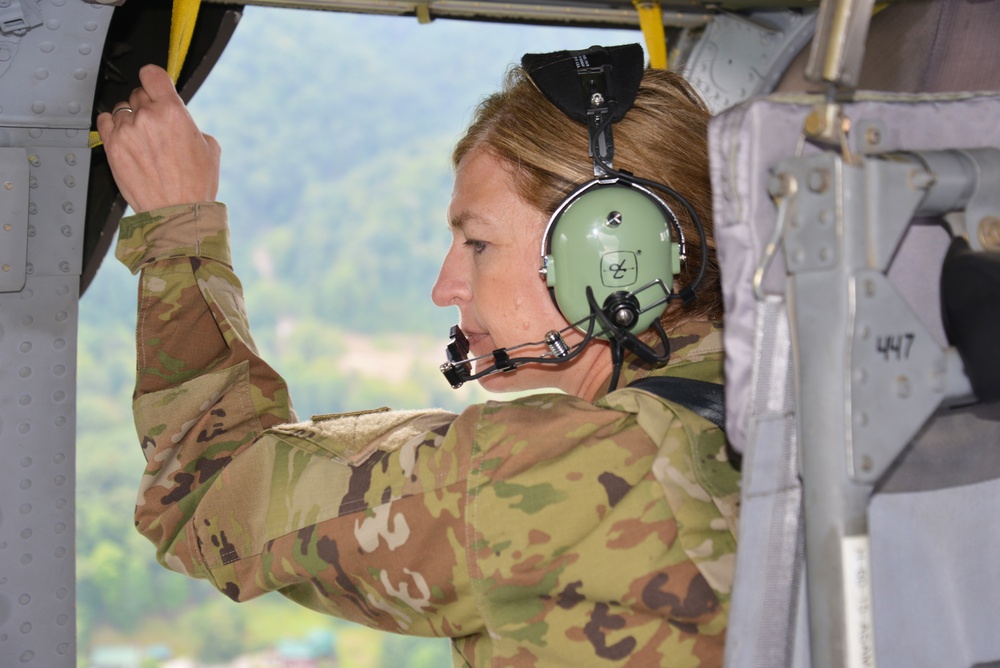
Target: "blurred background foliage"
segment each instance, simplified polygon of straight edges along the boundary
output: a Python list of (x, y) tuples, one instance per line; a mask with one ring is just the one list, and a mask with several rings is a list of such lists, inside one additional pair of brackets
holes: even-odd
[[(450, 151), (480, 98), (498, 87), (508, 66), (523, 53), (640, 41), (641, 33), (438, 21), (422, 26), (413, 19), (248, 7), (231, 44), (190, 107), (197, 122), (223, 144), (223, 172), (219, 198), (230, 207), (235, 269), (242, 279), (257, 343), (268, 360), (288, 379), (299, 416), (387, 405), (397, 408), (441, 407), (457, 410), (486, 396), (477, 388), (450, 389), (437, 370), (455, 312), (434, 307), (428, 297), (450, 237), (444, 217), (451, 186)], [(169, 657), (189, 657), (199, 665), (235, 665), (236, 658), (266, 653), (319, 631), (327, 633), (342, 668), (450, 666), (448, 642), (383, 634), (311, 613), (274, 594), (242, 606), (231, 602), (208, 585), (165, 570), (155, 562), (154, 549), (132, 529), (132, 512), (143, 461), (133, 432), (130, 403), (135, 361), (133, 348), (136, 280), (109, 255), (81, 303), (78, 376), (77, 535), (79, 665), (88, 666), (101, 646), (158, 647), (142, 664), (156, 666)]]

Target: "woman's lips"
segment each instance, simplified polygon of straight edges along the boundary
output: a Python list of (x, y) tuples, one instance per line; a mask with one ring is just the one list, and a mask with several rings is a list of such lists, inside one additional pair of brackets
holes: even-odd
[(466, 332), (465, 334), (469, 343), (470, 351), (475, 358), (492, 352), (492, 349), (484, 350), (481, 351), (482, 344), (489, 338), (488, 334), (480, 332)]

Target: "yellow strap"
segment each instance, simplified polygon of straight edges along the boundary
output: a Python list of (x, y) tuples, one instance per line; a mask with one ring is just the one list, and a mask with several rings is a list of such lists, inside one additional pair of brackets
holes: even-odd
[[(202, 0), (174, 0), (168, 50), (167, 71), (172, 81), (176, 84), (187, 55)], [(89, 137), (89, 147), (93, 149), (102, 144), (99, 133), (91, 130)]]
[(201, 0), (174, 0), (172, 11), (172, 16), (168, 55), (167, 71), (172, 80), (176, 84), (188, 51), (199, 11)]
[(661, 7), (659, 0), (633, 0), (639, 16), (640, 26), (643, 33), (650, 62), (650, 67), (656, 69), (666, 69), (668, 64), (666, 40)]

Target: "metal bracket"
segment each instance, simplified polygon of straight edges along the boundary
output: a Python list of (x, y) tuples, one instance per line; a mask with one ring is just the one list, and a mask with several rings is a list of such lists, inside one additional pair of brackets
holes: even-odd
[(854, 481), (874, 484), (913, 438), (929, 417), (946, 397), (965, 398), (973, 394), (956, 352), (942, 349), (902, 297), (881, 271), (865, 270), (855, 274), (851, 288), (852, 314), (854, 319), (850, 361), (850, 393), (851, 419), (849, 449), (849, 470)]
[[(844, 408), (850, 421), (846, 436), (848, 476), (856, 483), (874, 484), (922, 427), (929, 415), (948, 399), (960, 401), (972, 399), (972, 390), (960, 359), (953, 349), (942, 349), (885, 274), (914, 215), (933, 216), (964, 209), (976, 220), (996, 217), (1000, 226), (1000, 196), (991, 184), (1000, 183), (1000, 150), (979, 149), (967, 151), (877, 154), (850, 165), (834, 151), (783, 161), (776, 170), (789, 199), (781, 221), (786, 265), (790, 275), (829, 274), (829, 281), (843, 281), (848, 292), (849, 374)], [(811, 307), (812, 318), (828, 318), (823, 306)]]
[(794, 194), (789, 203), (784, 224), (784, 244), (786, 267), (790, 273), (827, 270), (836, 266), (840, 260), (842, 216), (838, 198), (842, 188), (842, 164), (835, 154), (822, 153), (805, 158), (783, 161), (777, 168), (778, 174), (788, 179)]
[(39, 26), (43, 23), (42, 15), (36, 0), (0, 0), (0, 33), (7, 35), (11, 34), (22, 35), (32, 28)]
[(770, 93), (793, 58), (804, 48), (814, 31), (816, 11), (769, 10), (741, 14), (721, 13), (708, 25), (684, 62), (681, 72), (702, 95), (713, 114), (756, 95)]
[(0, 292), (19, 292), (25, 284), (27, 259), (29, 183), (29, 168), (25, 148), (5, 147), (0, 149)]

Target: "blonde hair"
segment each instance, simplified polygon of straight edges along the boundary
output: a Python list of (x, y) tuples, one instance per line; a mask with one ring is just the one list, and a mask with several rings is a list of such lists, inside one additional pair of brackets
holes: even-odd
[[(667, 329), (689, 318), (721, 319), (722, 299), (711, 221), (711, 197), (707, 145), (707, 128), (710, 114), (687, 81), (666, 70), (645, 70), (634, 106), (614, 126), (615, 168), (667, 185), (687, 198), (701, 219), (707, 236), (708, 254), (705, 276), (698, 290), (698, 300), (682, 307), (676, 301), (660, 320)], [(543, 96), (520, 67), (510, 69), (501, 90), (480, 102), (471, 124), (452, 152), (455, 168), (470, 151), (485, 149), (508, 166), (517, 196), (550, 217), (561, 202), (579, 185), (593, 178), (593, 162), (588, 156), (588, 133), (585, 126), (570, 119)], [(702, 262), (698, 233), (682, 205), (664, 197), (679, 219), (687, 241), (688, 260), (677, 279), (682, 287), (690, 284)]]

